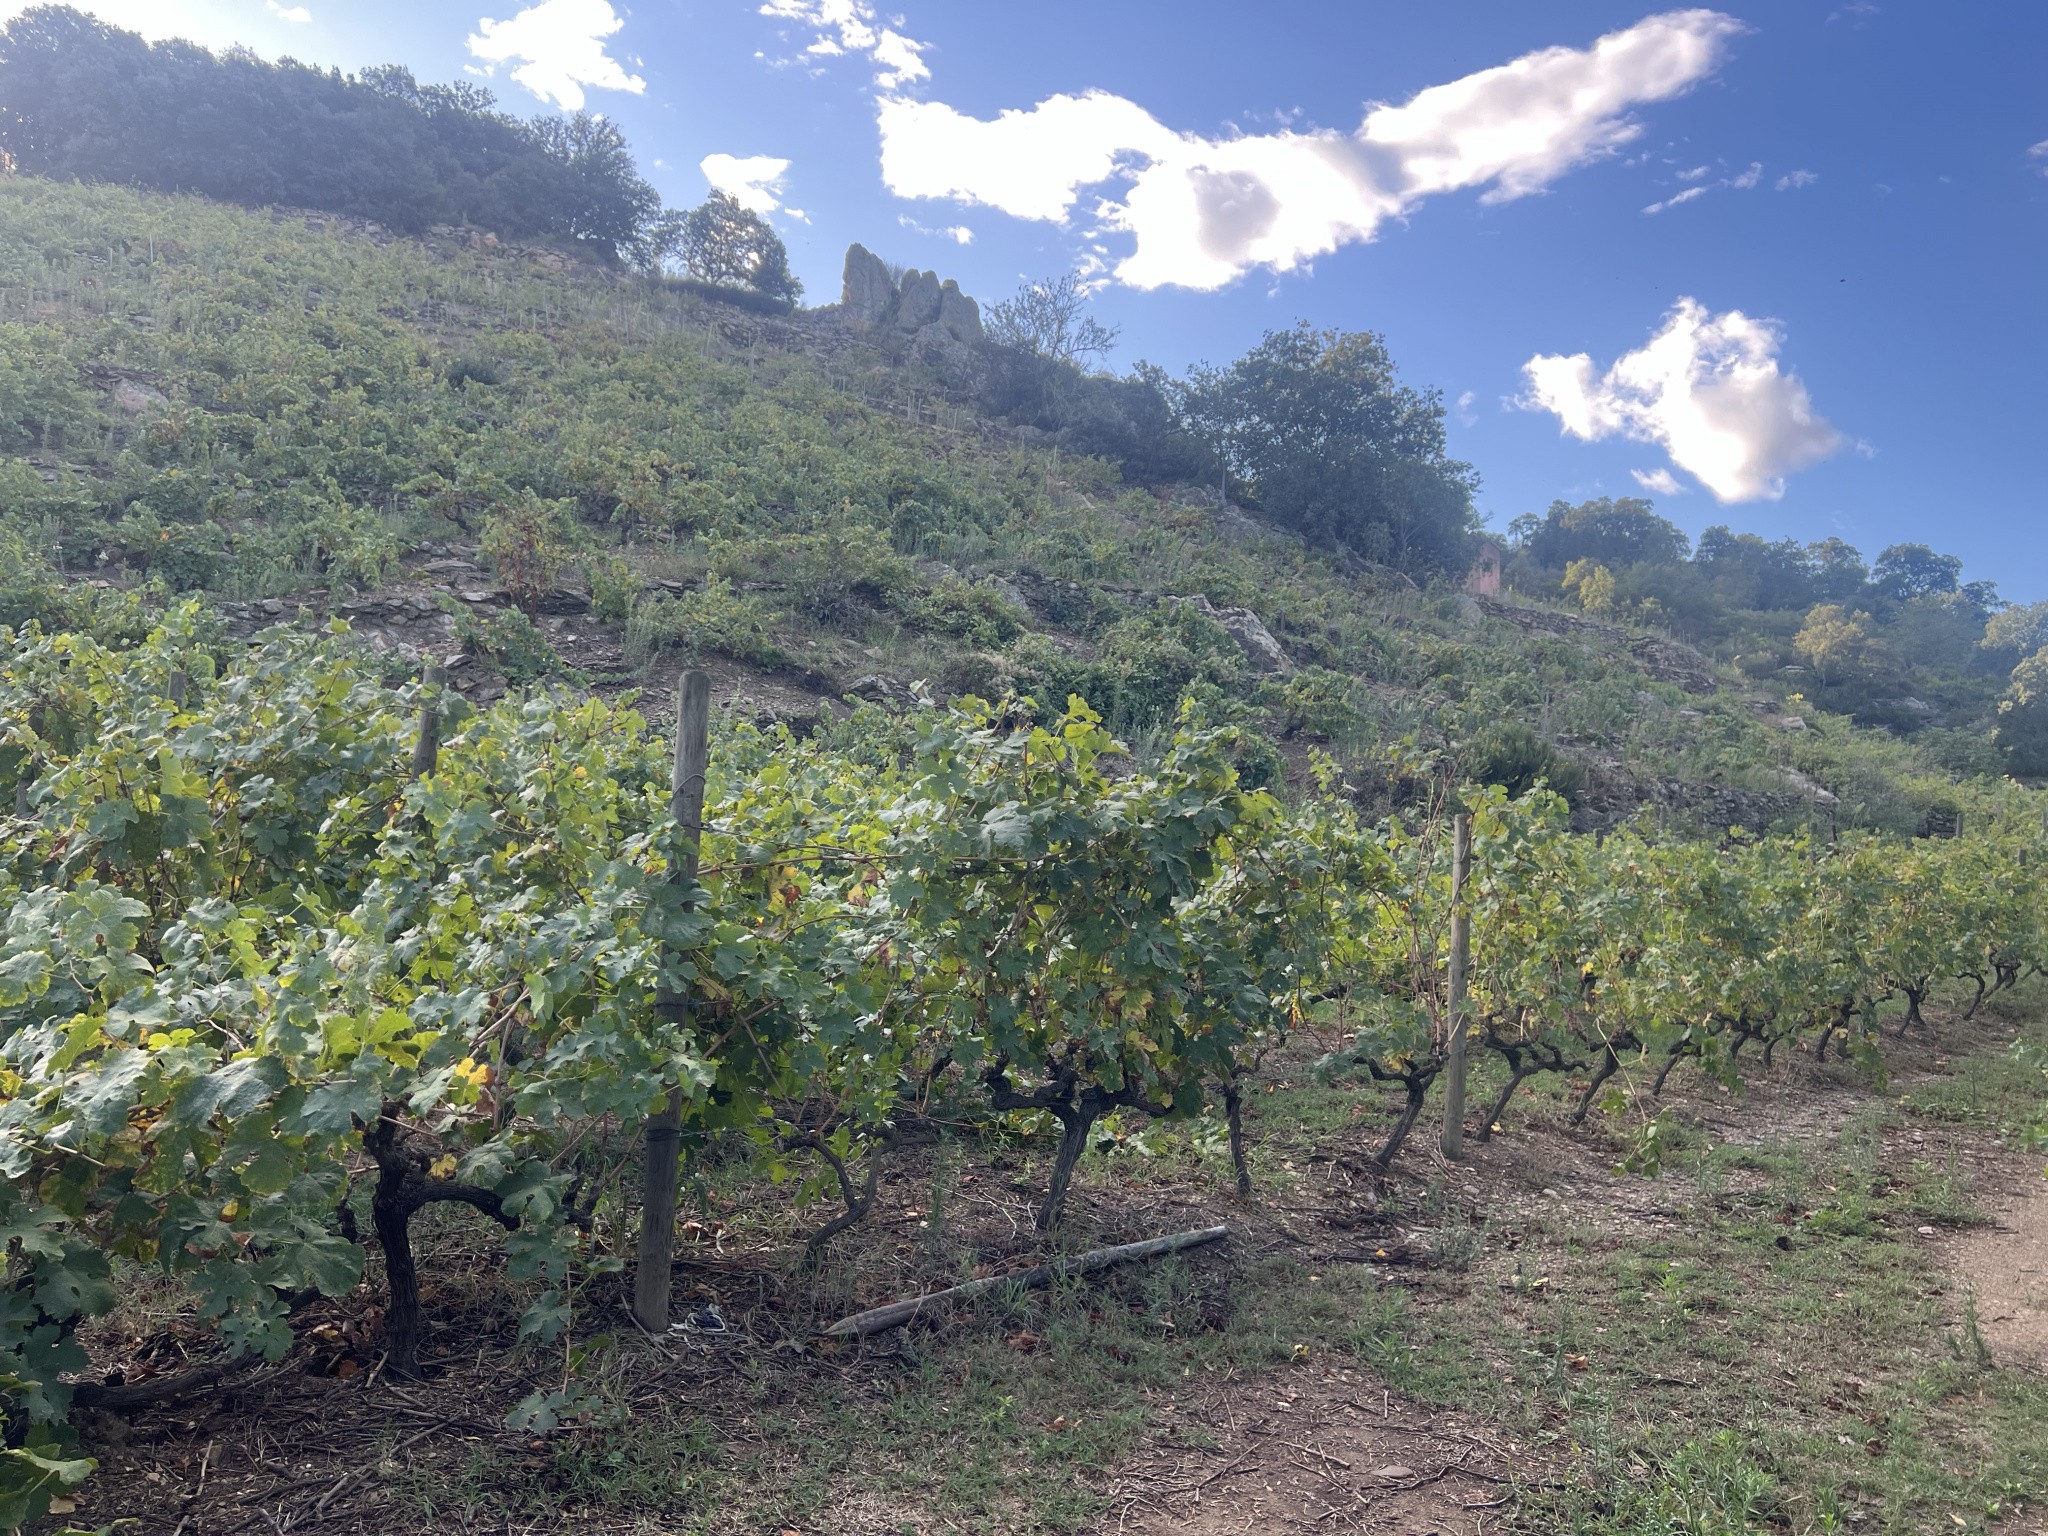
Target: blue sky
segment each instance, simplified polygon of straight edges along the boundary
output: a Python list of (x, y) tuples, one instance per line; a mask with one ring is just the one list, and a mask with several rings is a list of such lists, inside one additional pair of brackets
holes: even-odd
[(672, 204), (700, 201), (710, 169), (768, 211), (815, 303), (833, 298), (848, 241), (954, 277), (986, 303), (1030, 279), (1078, 269), (1098, 285), (1098, 314), (1123, 332), (1115, 363), (1224, 361), (1293, 320), (1385, 332), (1408, 382), (1444, 391), (1455, 452), (1477, 465), (1493, 526), (1562, 498), (1645, 493), (1690, 533), (1718, 521), (1773, 537), (1846, 537), (1871, 555), (1895, 540), (1932, 542), (2019, 601), (2048, 597), (2041, 446), (2048, 316), (2048, 6), (2030, 0), (1794, 0), (1678, 11), (1609, 0), (1298, 3), (904, 0), (900, 12), (845, 0), (95, 0), (87, 7), (124, 26), (347, 67), (402, 61), (426, 79), (487, 76), (506, 107), (525, 114), (579, 103), (617, 118)]

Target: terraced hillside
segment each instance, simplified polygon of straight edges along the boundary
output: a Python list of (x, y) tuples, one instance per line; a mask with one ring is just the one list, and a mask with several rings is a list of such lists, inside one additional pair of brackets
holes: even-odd
[(0, 183), (0, 497), (5, 510), (5, 617), (130, 630), (172, 593), (208, 593), (232, 629), (337, 614), (396, 657), (454, 659), (457, 685), (479, 698), (551, 677), (608, 690), (662, 678), (688, 657), (713, 667), (721, 701), (747, 714), (817, 722), (861, 699), (900, 703), (913, 691), (1087, 695), (1140, 748), (1189, 691), (1216, 717), (1257, 727), (1240, 768), (1255, 781), (1301, 781), (1312, 749), (1329, 753), (1368, 807), (1397, 803), (1419, 758), (1518, 788), (1540, 776), (1570, 793), (1580, 826), (1610, 825), (1646, 808), (1676, 824), (1948, 826), (1956, 775), (1998, 766), (1966, 721), (1907, 741), (1855, 727), (1665, 634), (1521, 598), (1485, 599), (1282, 534), (1208, 485), (1140, 483), (1136, 468), (1072, 452), (1071, 435), (989, 416), (991, 348), (898, 326), (873, 303), (770, 315), (550, 249), (449, 229), (406, 240), (360, 222), (14, 178)]

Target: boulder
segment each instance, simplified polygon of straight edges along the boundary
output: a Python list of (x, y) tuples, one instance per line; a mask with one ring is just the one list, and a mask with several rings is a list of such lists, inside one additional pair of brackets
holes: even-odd
[(847, 319), (856, 326), (870, 328), (885, 325), (893, 318), (896, 307), (896, 293), (886, 263), (856, 242), (848, 248), (845, 259), (841, 304)]
[(113, 385), (112, 401), (116, 408), (129, 415), (143, 415), (165, 407), (169, 402), (161, 392), (149, 384), (131, 378), (121, 378)]
[(976, 347), (985, 340), (979, 305), (972, 297), (965, 295), (954, 280), (948, 279), (941, 286), (938, 322), (948, 333), (963, 344)]
[(1177, 598), (1172, 601), (1190, 603), (1202, 614), (1216, 623), (1236, 640), (1254, 671), (1285, 673), (1293, 671), (1293, 664), (1275, 638), (1254, 612), (1246, 608), (1216, 608), (1205, 595), (1190, 598)]
[(905, 274), (897, 301), (896, 325), (901, 331), (916, 332), (939, 321), (943, 301), (941, 284), (935, 272), (913, 269)]

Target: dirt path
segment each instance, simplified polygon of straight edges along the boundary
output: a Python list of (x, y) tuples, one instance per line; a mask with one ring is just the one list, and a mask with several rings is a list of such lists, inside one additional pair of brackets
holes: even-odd
[(2048, 1182), (2031, 1166), (2031, 1186), (2007, 1187), (1985, 1200), (1995, 1224), (1963, 1234), (1949, 1245), (1948, 1259), (1958, 1293), (1974, 1297), (1980, 1331), (1995, 1364), (2048, 1372)]
[(1368, 1373), (1345, 1371), (1310, 1377), (1305, 1373), (1229, 1385), (1205, 1403), (1177, 1411), (1186, 1422), (1164, 1431), (1111, 1484), (1112, 1509), (1097, 1528), (1130, 1536), (1202, 1536), (1339, 1530), (1401, 1536), (1481, 1536), (1500, 1527), (1494, 1515), (1505, 1508), (1504, 1485), (1519, 1461), (1517, 1448), (1484, 1425), (1404, 1401), (1380, 1388)]

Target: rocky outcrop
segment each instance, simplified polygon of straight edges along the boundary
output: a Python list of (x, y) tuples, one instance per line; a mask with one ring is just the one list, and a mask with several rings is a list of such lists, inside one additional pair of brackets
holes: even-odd
[(894, 318), (897, 298), (895, 286), (885, 262), (856, 242), (849, 247), (845, 258), (841, 302), (846, 319), (858, 328), (871, 329), (886, 326)]
[(954, 280), (948, 278), (941, 286), (941, 302), (937, 323), (954, 339), (968, 346), (978, 346), (984, 341), (984, 330), (978, 303), (962, 291)]
[(895, 331), (910, 337), (913, 352), (922, 360), (964, 362), (984, 343), (984, 329), (979, 305), (951, 279), (941, 280), (936, 272), (911, 269), (895, 282), (885, 262), (856, 242), (846, 251), (840, 305), (843, 320), (859, 331)]
[(897, 298), (895, 325), (900, 330), (913, 333), (939, 321), (942, 305), (942, 287), (936, 272), (913, 269), (905, 274)]
[(1216, 608), (1206, 596), (1198, 595), (1193, 597), (1171, 598), (1172, 602), (1187, 604), (1222, 628), (1236, 640), (1254, 670), (1263, 673), (1286, 673), (1293, 670), (1293, 663), (1271, 633), (1255, 613), (1247, 608)]

